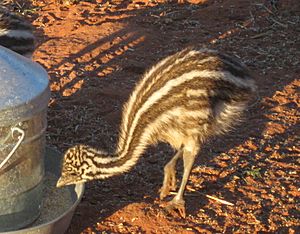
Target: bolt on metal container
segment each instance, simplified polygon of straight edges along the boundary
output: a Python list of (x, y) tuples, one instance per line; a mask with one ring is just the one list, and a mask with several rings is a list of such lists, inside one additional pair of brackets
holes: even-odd
[(0, 46), (0, 232), (20, 229), (31, 223), (39, 216), (42, 199), (44, 170), (45, 134), (47, 125), (46, 114), (48, 104), (50, 97), (49, 82), (47, 73), (40, 65), (12, 51)]

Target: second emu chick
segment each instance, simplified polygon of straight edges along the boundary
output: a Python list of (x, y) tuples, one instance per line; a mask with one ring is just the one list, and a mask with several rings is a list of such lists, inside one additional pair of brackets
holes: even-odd
[(135, 165), (139, 158), (148, 146), (160, 142), (169, 143), (177, 152), (164, 168), (164, 179), (160, 194), (161, 199), (165, 198), (170, 192), (176, 188), (176, 163), (178, 159), (183, 158), (184, 169), (181, 184), (177, 194), (168, 204), (166, 208), (170, 210), (178, 210), (184, 218), (185, 212), (184, 192), (195, 158), (204, 142), (210, 137), (224, 132), (231, 128), (237, 121), (255, 89), (255, 84), (247, 69), (243, 64), (228, 56), (209, 49), (196, 50), (192, 49), (186, 49), (164, 59), (145, 73), (141, 80), (137, 85), (124, 107), (117, 149), (113, 155), (109, 155), (105, 152), (88, 146), (80, 145), (71, 148), (65, 153), (64, 158), (61, 177), (56, 186), (61, 186), (98, 179), (102, 179), (126, 172)]
[(23, 18), (11, 12), (7, 9), (0, 6), (0, 45), (5, 47), (18, 53), (26, 57), (31, 58), (35, 48), (35, 38), (33, 34), (33, 29), (30, 23), (29, 23)]

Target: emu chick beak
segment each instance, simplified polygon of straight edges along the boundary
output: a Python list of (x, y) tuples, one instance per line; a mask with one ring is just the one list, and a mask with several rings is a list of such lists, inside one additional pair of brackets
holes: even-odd
[(69, 184), (68, 181), (67, 181), (62, 177), (60, 177), (56, 184), (56, 186), (57, 188), (65, 186)]

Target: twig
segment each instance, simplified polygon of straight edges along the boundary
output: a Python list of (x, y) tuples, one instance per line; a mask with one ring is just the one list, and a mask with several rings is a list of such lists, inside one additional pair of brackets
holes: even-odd
[(171, 11), (165, 14), (165, 16), (172, 15), (170, 14), (180, 13), (182, 11), (180, 10), (174, 10), (176, 11)]
[[(226, 201), (222, 199), (217, 198), (213, 196), (207, 195), (205, 194), (192, 189), (187, 189), (190, 191), (192, 191), (204, 196), (205, 196), (210, 199), (214, 200), (223, 204), (231, 206), (234, 206), (234, 204), (230, 202)], [(178, 193), (175, 192), (170, 192), (170, 194), (174, 195)], [(194, 196), (192, 195), (190, 194), (190, 196)]]
[(151, 14), (149, 15), (156, 18), (160, 18), (160, 16), (153, 14)]
[(207, 197), (213, 200), (220, 202), (220, 203), (232, 206), (234, 206), (234, 204), (224, 200), (208, 195), (204, 195)]
[(282, 23), (276, 20), (272, 17), (269, 18), (275, 23), (285, 28), (288, 28), (288, 25)]
[(274, 15), (274, 12), (273, 12), (267, 7), (263, 4), (255, 4), (255, 5), (263, 7), (267, 12), (273, 15)]
[(298, 23), (291, 21), (286, 21), (291, 24), (296, 25)]
[(250, 12), (250, 18), (253, 24), (255, 23), (255, 18), (251, 10), (250, 10), (249, 14)]
[(269, 31), (261, 33), (255, 35), (251, 37), (251, 39), (255, 39), (263, 37), (269, 34), (271, 32)]

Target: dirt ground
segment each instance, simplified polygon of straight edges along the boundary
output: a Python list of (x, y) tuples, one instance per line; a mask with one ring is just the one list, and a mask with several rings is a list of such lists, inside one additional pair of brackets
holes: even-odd
[[(62, 151), (79, 142), (100, 148), (112, 150), (116, 143), (122, 107), (134, 86), (145, 70), (164, 57), (190, 45), (203, 46), (220, 50), (237, 56), (255, 72), (259, 89), (241, 124), (227, 135), (212, 140), (205, 145), (196, 162), (186, 191), (186, 203), (188, 215), (185, 219), (167, 214), (161, 207), (158, 193), (163, 177), (163, 166), (174, 153), (170, 147), (162, 144), (150, 148), (130, 173), (102, 181), (95, 181), (87, 184), (84, 196), (76, 211), (67, 234), (88, 233), (294, 233), (300, 233), (299, 137), (300, 73), (300, 0), (280, 0), (278, 5), (272, 5), (270, 0), (210, 0), (184, 1), (180, 4), (176, 1), (115, 0), (109, 1), (42, 0), (38, 1), (9, 1), (9, 7), (27, 17), (34, 24), (38, 45), (33, 58), (49, 72), (52, 95), (49, 106), (47, 140), (48, 144)], [(234, 204), (228, 205), (209, 199), (207, 194)], [(178, 172), (182, 171), (179, 164)]]

